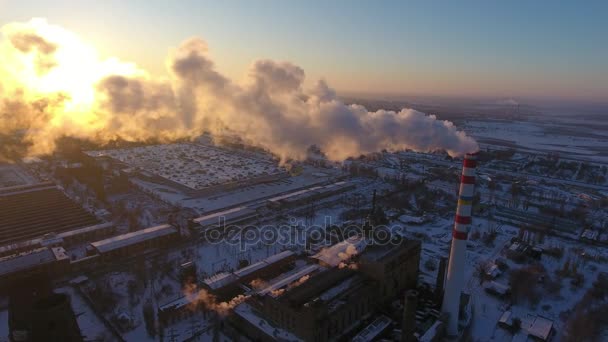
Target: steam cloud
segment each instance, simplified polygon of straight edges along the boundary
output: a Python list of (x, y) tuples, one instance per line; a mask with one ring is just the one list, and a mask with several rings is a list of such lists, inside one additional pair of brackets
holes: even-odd
[[(34, 78), (50, 76), (56, 69), (72, 67), (58, 59), (70, 49), (48, 32), (60, 31), (66, 35), (73, 34), (40, 20), (33, 20), (27, 23), (10, 24), (1, 28), (5, 39), (0, 46), (0, 60), (13, 62), (0, 67), (0, 133), (19, 131), (24, 133), (23, 141), (31, 144), (29, 154), (52, 153), (57, 137), (68, 136), (90, 139), (101, 142), (116, 138), (130, 140), (194, 138), (206, 131), (213, 134), (228, 131), (242, 138), (248, 143), (262, 147), (285, 159), (304, 159), (310, 145), (316, 145), (332, 160), (339, 161), (351, 156), (386, 150), (446, 151), (453, 157), (478, 150), (477, 143), (449, 122), (411, 109), (397, 111), (379, 110), (371, 113), (361, 105), (346, 105), (337, 98), (336, 93), (323, 79), (311, 89), (304, 89), (305, 73), (301, 68), (288, 62), (258, 60), (250, 66), (246, 83), (236, 83), (216, 71), (205, 42), (197, 37), (186, 40), (168, 57), (166, 64), (170, 75), (169, 79), (155, 79), (133, 66), (113, 60), (96, 60), (86, 65), (98, 65), (105, 73), (91, 78), (91, 84), (82, 84), (83, 89), (90, 89), (93, 100), (77, 102), (73, 93), (60, 89), (53, 91), (31, 87), (15, 69), (23, 68), (23, 59), (27, 60), (29, 69), (35, 69)], [(73, 77), (71, 72), (64, 77)]]
[(193, 284), (187, 284), (183, 290), (184, 295), (190, 303), (189, 307), (192, 310), (196, 310), (200, 305), (207, 310), (214, 311), (222, 317), (224, 317), (235, 307), (246, 300), (249, 297), (244, 295), (239, 295), (227, 301), (223, 302), (218, 301), (216, 297), (204, 289), (199, 289)]

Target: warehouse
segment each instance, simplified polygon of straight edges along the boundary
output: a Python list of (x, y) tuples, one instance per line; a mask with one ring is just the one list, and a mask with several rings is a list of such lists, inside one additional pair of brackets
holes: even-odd
[(191, 221), (190, 227), (193, 231), (203, 237), (209, 230), (218, 230), (223, 234), (226, 227), (242, 225), (253, 222), (257, 219), (258, 215), (257, 210), (247, 207), (237, 207), (209, 214), (196, 218)]
[(24, 278), (31, 275), (43, 274), (48, 275), (53, 275), (66, 271), (69, 266), (69, 257), (63, 248), (59, 247), (43, 247), (32, 250), (0, 258), (0, 281), (4, 282)]
[(170, 225), (165, 224), (125, 234), (116, 236), (99, 241), (91, 243), (87, 251), (89, 255), (99, 254), (105, 260), (117, 257), (125, 257), (139, 253), (149, 249), (167, 247), (173, 240), (177, 238), (178, 234), (177, 230)]

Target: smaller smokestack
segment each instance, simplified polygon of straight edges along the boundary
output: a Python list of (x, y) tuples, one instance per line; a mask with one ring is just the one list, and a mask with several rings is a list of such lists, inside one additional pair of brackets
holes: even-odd
[(402, 342), (413, 342), (418, 340), (414, 336), (416, 325), (415, 321), (417, 306), (418, 296), (418, 292), (415, 290), (408, 290), (405, 295), (402, 328)]
[(444, 290), (445, 282), (445, 276), (447, 264), (447, 260), (445, 257), (441, 257), (440, 259), (436, 281), (435, 293), (438, 301), (439, 302), (443, 301), (442, 300)]

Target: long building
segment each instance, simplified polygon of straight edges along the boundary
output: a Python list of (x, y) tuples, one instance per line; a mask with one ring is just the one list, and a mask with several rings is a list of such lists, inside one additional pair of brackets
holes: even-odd
[(91, 255), (98, 254), (105, 260), (117, 257), (125, 257), (142, 252), (148, 249), (166, 247), (178, 236), (178, 232), (172, 225), (164, 224), (133, 232), (127, 233), (91, 243), (88, 249), (87, 254)]
[(0, 247), (0, 257), (6, 256), (45, 246), (68, 246), (100, 239), (110, 235), (115, 231), (114, 225), (110, 223), (103, 223), (67, 231), (58, 234), (54, 233), (48, 233), (41, 237), (25, 241), (18, 242), (13, 244)]
[(65, 271), (69, 268), (70, 259), (65, 250), (60, 247), (42, 247), (36, 249), (0, 258), (0, 284), (4, 285), (7, 282), (25, 278), (34, 275), (54, 275)]

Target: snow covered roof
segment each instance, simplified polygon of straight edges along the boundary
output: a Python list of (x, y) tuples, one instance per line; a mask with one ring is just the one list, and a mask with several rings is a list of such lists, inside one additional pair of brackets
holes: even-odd
[(320, 295), (319, 296), (320, 299), (324, 301), (329, 301), (337, 296), (341, 294), (349, 288), (353, 282), (357, 277), (353, 274), (353, 275), (343, 281), (332, 287), (328, 289)]
[(304, 341), (288, 331), (272, 325), (269, 321), (267, 321), (260, 315), (257, 312), (252, 306), (247, 303), (242, 303), (234, 308), (233, 313), (248, 322), (252, 325), (256, 327), (270, 337), (278, 341)]
[(274, 197), (268, 200), (271, 202), (276, 202), (295, 196), (307, 193), (314, 190), (322, 188), (320, 187), (322, 186), (318, 186), (314, 187), (297, 191), (282, 195)]
[(222, 272), (205, 279), (203, 283), (211, 289), (215, 290), (225, 286), (239, 279), (238, 278), (238, 277), (231, 273)]
[(363, 237), (355, 236), (349, 238), (330, 247), (323, 249), (319, 252), (311, 257), (318, 260), (319, 260), (333, 267), (338, 266), (342, 261), (347, 260), (351, 257), (362, 252), (368, 244)]
[(273, 255), (263, 260), (267, 263), (270, 264), (271, 264), (275, 263), (288, 257), (295, 255), (296, 254), (292, 251), (290, 250), (286, 250), (279, 253)]
[(254, 216), (257, 212), (253, 209), (245, 207), (236, 207), (238, 208), (233, 208), (219, 212), (214, 213), (203, 216), (193, 219), (193, 223), (194, 222), (203, 226), (218, 224), (220, 223), (219, 219), (222, 217), (225, 219), (224, 223), (229, 224), (233, 220), (237, 220), (246, 217)]
[(510, 289), (509, 285), (502, 284), (495, 281), (491, 281), (491, 282), (486, 284), (483, 288), (490, 289), (501, 295), (503, 295), (507, 294)]
[(527, 330), (529, 334), (537, 338), (539, 338), (545, 341), (548, 340), (549, 337), (553, 328), (553, 321), (548, 319), (541, 316), (537, 316), (530, 327)]
[(508, 326), (511, 326), (512, 324), (512, 316), (513, 316), (511, 311), (507, 310), (501, 316), (498, 322), (504, 324)]
[(64, 232), (58, 234), (57, 237), (62, 238), (70, 237), (72, 236), (79, 235), (91, 232), (110, 228), (113, 226), (112, 223), (101, 223), (103, 224), (98, 224), (89, 226), (82, 228), (68, 231)]
[(159, 307), (159, 312), (163, 312), (173, 310), (177, 310), (182, 308), (186, 306), (191, 303), (189, 299), (185, 296), (184, 296), (164, 304)]
[(379, 335), (391, 324), (391, 319), (383, 315), (382, 315), (376, 319), (369, 325), (356, 335), (352, 340), (354, 342), (363, 342), (372, 341)]
[(262, 269), (296, 254), (292, 251), (286, 250), (243, 268), (240, 269), (231, 273), (222, 272), (204, 280), (204, 283), (210, 288), (214, 290), (225, 286)]
[(0, 277), (39, 266), (57, 261), (57, 254), (48, 247), (43, 247), (26, 252), (0, 258)]
[(101, 253), (107, 252), (137, 243), (160, 237), (176, 233), (178, 230), (167, 224), (157, 226), (148, 228), (141, 230), (120, 235), (92, 243), (90, 244)]
[(311, 265), (301, 268), (293, 273), (287, 274), (284, 276), (277, 278), (266, 287), (260, 290), (257, 294), (265, 295), (279, 289), (292, 283), (303, 277), (312, 273), (320, 268), (320, 266), (315, 264), (316, 265)]
[(234, 272), (233, 272), (235, 276), (239, 277), (244, 277), (265, 267), (269, 265), (263, 260), (256, 263), (254, 263), (246, 267), (240, 269)]

